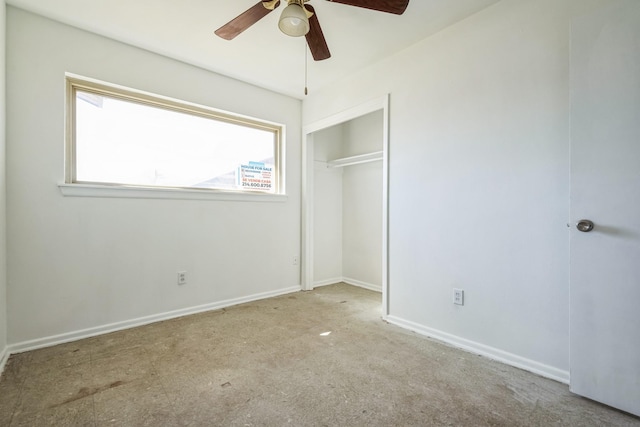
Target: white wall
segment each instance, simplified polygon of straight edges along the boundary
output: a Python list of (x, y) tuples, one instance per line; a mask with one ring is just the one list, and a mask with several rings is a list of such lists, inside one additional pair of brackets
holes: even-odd
[[(504, 0), (388, 59), (309, 96), (303, 104), (303, 121), (311, 123), (390, 92), (389, 215), (389, 302), (392, 321), (467, 348), (566, 381), (569, 368), (569, 238), (566, 225), (569, 218), (569, 39), (571, 18), (602, 2), (579, 0), (544, 0), (530, 1)], [(465, 307), (452, 305), (452, 288), (465, 289)]]
[(313, 134), (314, 147), (314, 159), (317, 164), (314, 170), (314, 201), (313, 205), (314, 213), (314, 228), (313, 251), (314, 255), (313, 272), (314, 286), (332, 284), (342, 280), (343, 263), (342, 240), (342, 213), (343, 209), (342, 200), (342, 168), (326, 168), (326, 161), (341, 157), (343, 140), (343, 126), (334, 126)]
[[(369, 163), (354, 165), (343, 168), (342, 216), (343, 230), (342, 250), (343, 256), (343, 276), (347, 282), (359, 283), (370, 288), (382, 290), (382, 195), (383, 191), (382, 160)], [(348, 157), (382, 150), (383, 122), (382, 111), (377, 111), (350, 121), (343, 124), (343, 156)]]
[(5, 172), (6, 168), (5, 155), (6, 142), (5, 137), (5, 62), (6, 22), (5, 18), (6, 10), (5, 3), (1, 1), (0, 6), (0, 115), (0, 374), (2, 369), (3, 356), (7, 343), (7, 297), (6, 240), (6, 187)]
[[(9, 7), (7, 29), (7, 154), (8, 250), (9, 278), (8, 295), (9, 343), (14, 344), (83, 330), (195, 306), (285, 290), (300, 286), (300, 269), (291, 262), (300, 249), (300, 160), (301, 110), (300, 101), (261, 89)], [(249, 202), (86, 198), (62, 196), (56, 184), (63, 180), (63, 168), (65, 71), (284, 124), (286, 125), (287, 200), (283, 202)], [(189, 283), (180, 287), (176, 284), (176, 271), (187, 270)]]

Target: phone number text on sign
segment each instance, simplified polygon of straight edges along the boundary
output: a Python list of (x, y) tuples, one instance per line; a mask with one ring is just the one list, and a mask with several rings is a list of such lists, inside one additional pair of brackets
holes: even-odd
[(249, 162), (249, 164), (241, 165), (238, 169), (238, 185), (246, 189), (252, 189), (264, 191), (268, 191), (272, 189), (272, 167), (268, 167), (262, 162)]

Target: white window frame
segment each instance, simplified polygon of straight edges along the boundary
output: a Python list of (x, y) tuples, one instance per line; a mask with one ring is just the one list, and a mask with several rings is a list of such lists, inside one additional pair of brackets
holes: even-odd
[[(220, 110), (205, 106), (92, 79), (67, 73), (66, 77), (66, 117), (64, 182), (58, 184), (63, 196), (92, 197), (140, 198), (257, 201), (285, 201), (287, 197), (285, 192), (284, 147), (285, 125)], [(164, 109), (265, 130), (273, 131), (275, 135), (274, 158), (274, 166), (275, 193), (270, 193), (245, 190), (237, 190), (179, 187), (161, 187), (104, 183), (76, 182), (75, 175), (76, 158), (75, 153), (75, 107), (77, 90)]]

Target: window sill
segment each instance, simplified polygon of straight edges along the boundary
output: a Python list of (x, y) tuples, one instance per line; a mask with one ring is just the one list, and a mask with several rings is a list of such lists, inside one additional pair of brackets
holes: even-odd
[(285, 195), (279, 194), (227, 192), (218, 190), (200, 190), (146, 187), (118, 186), (91, 184), (77, 184), (61, 183), (57, 185), (64, 196), (79, 197), (120, 198), (153, 199), (201, 200), (222, 201), (263, 202), (285, 202), (289, 198)]

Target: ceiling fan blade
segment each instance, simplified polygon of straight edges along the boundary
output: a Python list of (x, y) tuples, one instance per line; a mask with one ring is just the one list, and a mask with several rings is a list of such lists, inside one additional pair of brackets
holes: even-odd
[(408, 6), (409, 0), (327, 0), (332, 2), (364, 8), (384, 12), (400, 15), (402, 15)]
[(330, 58), (331, 56), (329, 49), (324, 36), (316, 13), (313, 7), (309, 5), (305, 5), (306, 9), (313, 14), (309, 19), (309, 31), (305, 36), (310, 50), (315, 61), (318, 61)]
[(275, 9), (280, 4), (279, 0), (275, 1), (260, 1), (255, 5), (244, 12), (215, 31), (215, 34), (227, 40), (231, 40), (257, 22)]

